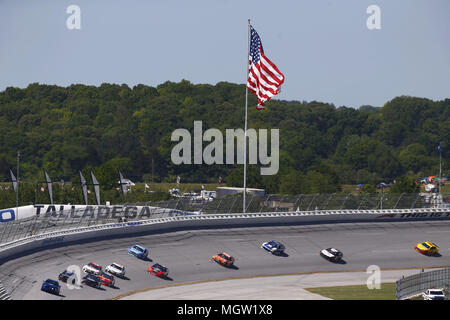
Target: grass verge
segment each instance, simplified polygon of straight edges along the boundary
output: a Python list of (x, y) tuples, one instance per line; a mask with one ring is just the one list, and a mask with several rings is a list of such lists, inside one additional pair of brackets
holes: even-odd
[(330, 298), (334, 300), (395, 300), (396, 296), (396, 283), (382, 283), (380, 289), (370, 289), (365, 285), (336, 286), (334, 287), (324, 287), (306, 288), (309, 292), (321, 295)]

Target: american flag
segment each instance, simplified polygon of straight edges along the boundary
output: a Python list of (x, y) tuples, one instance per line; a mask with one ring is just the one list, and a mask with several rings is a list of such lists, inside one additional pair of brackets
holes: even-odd
[(258, 97), (258, 104), (257, 109), (260, 110), (264, 109), (264, 102), (268, 100), (280, 92), (281, 86), (284, 81), (284, 75), (279, 70), (274, 63), (273, 63), (265, 56), (260, 37), (254, 28), (250, 26), (251, 35), (250, 44), (249, 69), (249, 74), (247, 84), (248, 89)]

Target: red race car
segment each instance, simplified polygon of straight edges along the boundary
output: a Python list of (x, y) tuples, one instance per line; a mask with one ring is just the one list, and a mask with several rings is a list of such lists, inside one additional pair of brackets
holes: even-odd
[(149, 267), (147, 271), (157, 276), (162, 277), (162, 278), (167, 277), (168, 273), (168, 268), (157, 263), (155, 263), (155, 264)]
[(113, 276), (103, 272), (101, 272), (98, 276), (102, 284), (106, 286), (113, 287), (114, 287), (115, 283), (115, 280)]

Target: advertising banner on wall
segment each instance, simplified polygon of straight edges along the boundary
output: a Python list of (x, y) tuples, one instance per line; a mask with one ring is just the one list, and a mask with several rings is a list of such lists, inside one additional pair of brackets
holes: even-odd
[[(93, 219), (116, 219), (123, 217), (130, 219), (148, 219), (156, 217), (169, 217), (183, 215), (196, 215), (200, 212), (192, 212), (173, 209), (150, 206), (116, 205), (111, 206), (85, 205), (64, 205), (38, 204), (19, 207), (20, 219), (32, 218), (37, 216), (42, 217), (60, 219), (92, 218)], [(18, 219), (17, 216), (16, 208), (0, 209), (0, 223), (13, 221)]]

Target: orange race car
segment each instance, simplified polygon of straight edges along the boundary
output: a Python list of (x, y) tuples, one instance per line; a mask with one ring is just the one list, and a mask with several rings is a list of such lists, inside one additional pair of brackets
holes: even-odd
[(220, 253), (219, 253), (213, 256), (211, 260), (216, 262), (224, 266), (228, 267), (232, 266), (235, 260), (234, 257), (233, 257), (228, 254), (224, 252)]
[(434, 243), (430, 242), (426, 241), (428, 242), (424, 242), (416, 244), (414, 248), (417, 251), (423, 254), (432, 255), (437, 254), (439, 250), (439, 247)]

